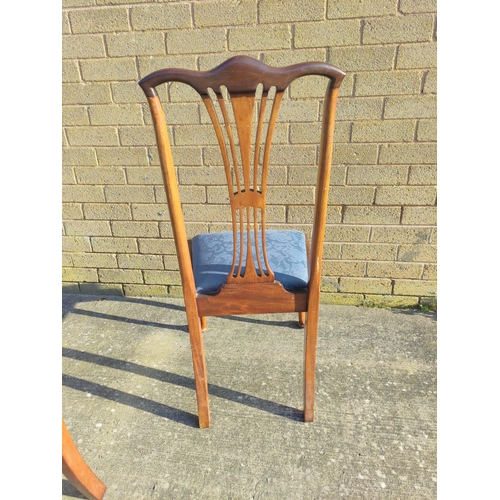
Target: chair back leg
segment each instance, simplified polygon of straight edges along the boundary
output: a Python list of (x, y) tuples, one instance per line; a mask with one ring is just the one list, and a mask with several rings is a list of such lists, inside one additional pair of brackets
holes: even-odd
[(207, 321), (206, 317), (202, 316), (204, 317), (200, 317), (201, 327), (202, 332), (205, 332), (207, 329)]
[(305, 326), (306, 322), (306, 312), (299, 312), (298, 315), (298, 326), (302, 328)]

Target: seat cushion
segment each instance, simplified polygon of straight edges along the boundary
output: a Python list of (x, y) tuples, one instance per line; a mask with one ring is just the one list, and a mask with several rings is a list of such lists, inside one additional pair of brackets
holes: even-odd
[[(226, 283), (228, 274), (230, 273), (233, 259), (233, 232), (223, 232), (197, 235), (192, 240), (192, 254), (195, 284), (198, 293), (207, 293), (217, 291)], [(275, 280), (280, 282), (286, 289), (293, 290), (307, 287), (308, 281), (308, 273), (306, 243), (305, 235), (301, 231), (291, 230), (266, 230), (266, 246), (269, 264), (275, 275)], [(261, 241), (259, 237), (259, 251), (263, 268), (264, 262), (262, 255)], [(238, 235), (236, 267), (239, 262), (239, 235)], [(254, 259), (255, 263), (254, 236), (252, 232), (251, 239)], [(243, 259), (243, 270), (246, 258), (244, 254)], [(258, 264), (254, 265), (258, 271)]]

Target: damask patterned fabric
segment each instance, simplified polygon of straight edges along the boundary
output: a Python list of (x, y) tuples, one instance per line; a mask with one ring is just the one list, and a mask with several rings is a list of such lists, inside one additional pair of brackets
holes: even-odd
[[(192, 238), (192, 250), (195, 284), (198, 293), (205, 293), (217, 291), (225, 284), (233, 262), (233, 232), (228, 232), (203, 234)], [(269, 265), (275, 275), (275, 280), (280, 282), (286, 289), (298, 289), (307, 287), (308, 281), (308, 276), (306, 242), (305, 236), (302, 232), (293, 230), (266, 230), (266, 243)], [(256, 260), (254, 236), (252, 232), (250, 240), (256, 269), (259, 269)], [(266, 271), (262, 254), (261, 238), (259, 233), (259, 251), (263, 268)], [(236, 271), (239, 263), (239, 235), (238, 233), (237, 248)], [(246, 259), (246, 250), (243, 256), (243, 270)], [(246, 232), (245, 232), (244, 243), (246, 249)]]

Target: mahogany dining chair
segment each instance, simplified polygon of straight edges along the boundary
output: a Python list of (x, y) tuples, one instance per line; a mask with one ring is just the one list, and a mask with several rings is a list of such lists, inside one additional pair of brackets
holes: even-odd
[[(299, 316), (299, 324), (305, 326), (304, 405), (304, 421), (313, 422), (317, 341), (322, 259), (333, 145), (336, 104), (340, 85), (345, 75), (340, 69), (323, 62), (307, 62), (279, 68), (270, 66), (246, 56), (235, 56), (208, 72), (173, 68), (161, 69), (146, 76), (139, 83), (147, 98), (151, 110), (178, 261), (189, 330), (200, 428), (210, 426), (210, 419), (206, 367), (202, 334), (206, 327), (206, 316), (297, 312)], [(272, 139), (284, 91), (296, 78), (319, 74), (327, 79), (326, 95), (324, 100), (312, 235), (310, 239), (299, 230), (266, 230), (266, 194)], [(163, 109), (156, 87), (169, 82), (182, 82), (197, 91), (206, 107), (215, 131), (225, 169), (233, 231), (197, 235), (188, 242), (174, 163)]]

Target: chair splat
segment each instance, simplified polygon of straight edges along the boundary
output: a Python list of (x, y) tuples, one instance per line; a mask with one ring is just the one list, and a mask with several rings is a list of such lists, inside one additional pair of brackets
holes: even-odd
[[(273, 92), (270, 114), (265, 122), (269, 91), (263, 91), (263, 85), (259, 84), (253, 93), (230, 95), (225, 87), (216, 90), (210, 89), (202, 97), (214, 127), (222, 156), (228, 188), (232, 220), (234, 251), (231, 271), (228, 275), (227, 283), (256, 282), (274, 282), (274, 273), (270, 267), (267, 252), (265, 230), (266, 193), (270, 152), (271, 144), (283, 92)], [(268, 126), (262, 144), (264, 124)], [(260, 250), (252, 252), (252, 247)]]

